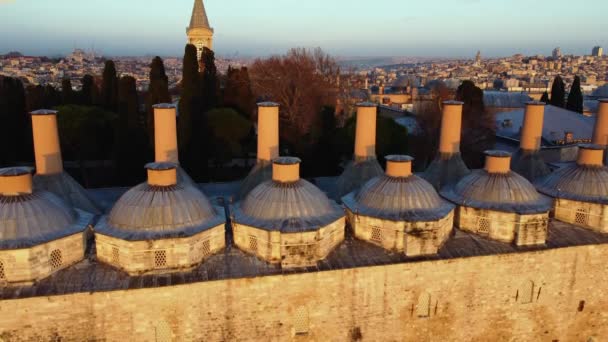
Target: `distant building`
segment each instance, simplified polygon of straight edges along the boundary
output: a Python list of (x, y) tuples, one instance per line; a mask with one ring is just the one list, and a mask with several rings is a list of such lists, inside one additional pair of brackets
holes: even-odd
[(199, 60), (205, 47), (212, 49), (213, 47), (213, 38), (214, 30), (210, 26), (209, 22), (203, 2), (203, 0), (195, 0), (191, 20), (190, 25), (187, 29), (188, 43), (196, 46)]
[(602, 57), (603, 55), (603, 48), (599, 46), (594, 46), (592, 50), (592, 56), (597, 57)]
[(558, 59), (562, 57), (561, 47), (557, 47), (553, 50), (552, 55), (552, 56), (554, 59)]
[(479, 50), (476, 55), (476, 58), (475, 65), (480, 66), (482, 61), (481, 54), (481, 53)]

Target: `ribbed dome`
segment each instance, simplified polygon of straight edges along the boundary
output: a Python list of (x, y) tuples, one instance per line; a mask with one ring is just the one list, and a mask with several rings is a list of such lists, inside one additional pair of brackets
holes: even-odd
[(144, 182), (125, 193), (116, 203), (105, 221), (100, 224), (97, 230), (103, 233), (107, 233), (113, 236), (130, 240), (162, 238), (191, 235), (215, 226), (221, 223), (222, 217), (212, 206), (209, 200), (197, 189), (190, 186), (179, 184), (171, 186), (155, 186)]
[(77, 214), (71, 209), (58, 197), (46, 191), (37, 191), (32, 194), (27, 194), (16, 196), (6, 196), (0, 195), (0, 248), (7, 249), (25, 248), (74, 234), (85, 229), (87, 225), (77, 226)]
[(565, 167), (558, 170), (536, 183), (538, 191), (552, 197), (568, 199), (577, 201), (588, 202), (603, 204), (608, 204), (608, 167), (596, 167), (573, 164)]
[(460, 205), (473, 208), (493, 210), (507, 212), (515, 212), (521, 214), (543, 213), (550, 210), (551, 204), (551, 200), (538, 193), (532, 184), (523, 177), (514, 172), (502, 173), (490, 173), (485, 170), (477, 170), (472, 173), (461, 180), (454, 186), (446, 188), (441, 194), (445, 198)]
[(268, 181), (261, 184), (250, 192), (235, 210), (236, 222), (270, 230), (293, 231), (302, 231), (316, 229), (331, 223), (335, 221), (344, 215), (343, 211), (334, 203), (319, 189), (308, 181), (302, 179), (291, 183), (282, 183), (274, 181)]
[(407, 177), (394, 177), (383, 175), (367, 182), (356, 195), (353, 193), (343, 199), (344, 203), (353, 210), (361, 214), (389, 219), (415, 221), (427, 221), (436, 220), (446, 216), (455, 207), (441, 198), (431, 184), (419, 177), (414, 175)]

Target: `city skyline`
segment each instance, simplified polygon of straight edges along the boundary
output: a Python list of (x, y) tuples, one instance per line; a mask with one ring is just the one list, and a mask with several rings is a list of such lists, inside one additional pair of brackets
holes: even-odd
[[(556, 7), (546, 0), (530, 3), (520, 0), (498, 3), (485, 0), (461, 0), (448, 3), (438, 0), (405, 5), (395, 0), (381, 0), (370, 6), (368, 2), (356, 1), (348, 3), (313, 0), (304, 3), (293, 0), (282, 1), (260, 0), (253, 2), (236, 0), (228, 4), (212, 0), (206, 0), (205, 4), (215, 31), (215, 48), (218, 55), (260, 56), (281, 53), (292, 47), (320, 47), (334, 55), (348, 57), (416, 56), (423, 57), (473, 57), (478, 49), (484, 57), (508, 56), (517, 53), (550, 55), (553, 48), (560, 46), (564, 54), (588, 55), (594, 45), (607, 46), (608, 40), (601, 37), (601, 32), (608, 30), (608, 25), (601, 17), (602, 9), (608, 9), (608, 5), (598, 0), (585, 1), (585, 7)], [(16, 50), (29, 55), (63, 55), (75, 48), (92, 48), (112, 56), (139, 56), (148, 55), (181, 56), (186, 39), (185, 32), (192, 4), (191, 0), (179, 0), (169, 11), (157, 1), (136, 0), (125, 3), (115, 0), (106, 0), (103, 6), (72, 0), (49, 2), (38, 0), (0, 1), (0, 26), (5, 37), (0, 45), (0, 54)], [(46, 20), (37, 22), (31, 13), (45, 13)], [(392, 12), (390, 8), (404, 8)]]

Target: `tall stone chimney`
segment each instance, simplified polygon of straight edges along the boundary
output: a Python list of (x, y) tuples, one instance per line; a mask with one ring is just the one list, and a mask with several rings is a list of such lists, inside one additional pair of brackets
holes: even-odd
[(485, 152), (486, 156), (485, 169), (488, 173), (495, 174), (506, 174), (510, 172), (511, 157), (510, 153), (502, 151), (491, 150)]
[(596, 167), (603, 167), (604, 165), (603, 160), (605, 151), (603, 146), (592, 144), (584, 144), (579, 146), (579, 152), (578, 157), (577, 164), (581, 166)]
[(272, 102), (263, 102), (258, 104), (258, 138), (257, 159), (262, 161), (271, 162), (276, 158), (279, 157), (279, 104)]
[(526, 106), (520, 141), (520, 148), (513, 157), (511, 163), (511, 169), (521, 175), (529, 181), (533, 182), (549, 174), (550, 170), (544, 161), (540, 153), (541, 148), (545, 109), (545, 103), (536, 101), (526, 102)]
[(406, 178), (412, 175), (412, 163), (414, 159), (410, 156), (398, 155), (390, 155), (386, 157), (387, 162), (386, 173), (388, 176), (398, 178)]
[(36, 169), (36, 173), (33, 179), (34, 188), (51, 192), (59, 197), (72, 207), (78, 208), (93, 214), (101, 214), (100, 208), (86, 190), (64, 171), (60, 145), (57, 121), (57, 111), (43, 109), (31, 112), (33, 138)]
[(439, 152), (443, 154), (453, 154), (460, 153), (460, 147), (462, 127), (462, 122), (463, 102), (455, 101), (445, 101), (443, 104), (441, 130)]
[(148, 184), (152, 186), (157, 186), (164, 187), (173, 186), (177, 184), (177, 164), (168, 162), (164, 162), (162, 163), (150, 163), (145, 166), (147, 170), (148, 178)]
[(176, 120), (177, 114), (176, 105), (164, 103), (162, 104), (153, 105), (154, 114), (155, 142), (155, 161), (159, 163), (162, 162), (167, 162), (179, 164), (179, 159), (177, 135), (177, 129)]
[(63, 164), (59, 139), (57, 123), (57, 111), (43, 109), (31, 112), (36, 169), (36, 173), (40, 175), (48, 175), (61, 174), (63, 171)]
[(376, 134), (377, 112), (377, 106), (375, 103), (367, 102), (357, 104), (356, 138), (355, 139), (355, 155), (356, 159), (367, 159), (376, 157)]
[(273, 181), (281, 183), (292, 183), (297, 182), (300, 178), (300, 165), (301, 161), (299, 158), (291, 157), (281, 157), (273, 160), (273, 173), (272, 177)]
[(458, 182), (463, 177), (470, 173), (461, 156), (460, 151), (462, 128), (462, 122), (463, 102), (455, 101), (444, 101), (443, 103), (441, 128), (439, 141), (439, 152), (436, 158), (429, 166), (422, 176), (438, 190), (449, 184)]
[(524, 121), (521, 135), (520, 148), (525, 151), (538, 151), (541, 147), (543, 125), (544, 121), (545, 103), (533, 101), (526, 103), (526, 107), (524, 117)]
[[(602, 146), (606, 149), (608, 148), (608, 99), (599, 99), (599, 109), (597, 115), (592, 142), (594, 144)], [(608, 149), (604, 157), (604, 164), (608, 166)]]
[(354, 160), (349, 163), (341, 175), (336, 181), (335, 188), (331, 193), (331, 197), (336, 201), (340, 202), (342, 197), (359, 188), (366, 183), (369, 179), (382, 175), (384, 172), (378, 162), (376, 156), (377, 104), (369, 102), (357, 103), (356, 135), (355, 142)]
[(0, 194), (3, 196), (17, 196), (31, 194), (33, 190), (31, 169), (27, 168), (5, 168), (0, 170)]

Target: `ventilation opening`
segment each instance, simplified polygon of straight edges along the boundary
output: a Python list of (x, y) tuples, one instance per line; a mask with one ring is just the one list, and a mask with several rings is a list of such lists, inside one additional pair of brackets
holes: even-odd
[(484, 217), (480, 217), (479, 219), (478, 217), (477, 228), (477, 232), (480, 234), (485, 235), (489, 235), (490, 231), (491, 223), (489, 219)]
[(167, 264), (167, 255), (165, 250), (159, 250), (154, 252), (154, 257), (155, 267), (157, 268), (161, 268), (166, 266)]
[(201, 250), (203, 257), (206, 257), (210, 255), (211, 253), (211, 249), (210, 242), (211, 241), (207, 240), (202, 243)]
[(427, 293), (423, 294), (419, 297), (418, 302), (416, 306), (416, 313), (419, 318), (426, 318), (430, 317), (431, 309), (431, 295)]
[(294, 329), (296, 335), (307, 335), (309, 332), (309, 316), (308, 311), (306, 307), (299, 307), (296, 311), (294, 315)]
[(0, 263), (0, 280), (6, 280), (6, 276), (5, 271), (4, 264), (1, 260)]
[(382, 230), (378, 227), (372, 227), (371, 240), (377, 243), (382, 243), (383, 241), (383, 234)]
[(253, 252), (257, 252), (258, 250), (258, 242), (257, 238), (253, 236), (249, 236), (249, 249)]
[(116, 247), (112, 247), (112, 254), (111, 258), (113, 263), (118, 264), (120, 259), (119, 258), (119, 249)]
[(155, 341), (158, 342), (169, 342), (173, 341), (173, 335), (170, 327), (168, 323), (166, 322), (160, 322), (155, 328)]
[(578, 209), (575, 215), (575, 224), (586, 226), (588, 225), (589, 221), (589, 211), (584, 209)]
[(63, 263), (62, 252), (59, 250), (53, 250), (50, 255), (50, 257), (49, 262), (52, 270), (57, 269), (61, 267)]

